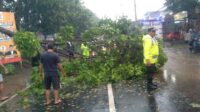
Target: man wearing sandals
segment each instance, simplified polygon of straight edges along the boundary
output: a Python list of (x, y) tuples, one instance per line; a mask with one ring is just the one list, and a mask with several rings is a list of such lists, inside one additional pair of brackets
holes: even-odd
[(61, 64), (60, 63), (60, 59), (58, 55), (53, 51), (53, 44), (49, 44), (48, 46), (48, 50), (44, 53), (41, 56), (41, 62), (39, 68), (39, 76), (41, 80), (43, 76), (42, 75), (43, 67), (44, 69), (44, 82), (45, 90), (46, 104), (44, 105), (49, 105), (51, 103), (50, 96), (50, 92), (51, 84), (53, 85), (54, 91), (54, 95), (55, 101), (54, 99), (54, 104), (59, 104), (61, 101), (59, 97), (59, 93), (58, 91), (60, 87), (60, 83), (59, 74), (58, 70), (60, 70), (62, 74), (63, 77), (65, 75), (64, 72), (64, 71)]
[[(4, 95), (4, 91), (3, 78), (2, 73), (0, 73), (0, 100), (3, 101), (7, 100), (9, 97), (5, 96)], [(5, 70), (5, 74), (9, 73), (8, 72), (5, 66), (0, 62), (0, 66)]]

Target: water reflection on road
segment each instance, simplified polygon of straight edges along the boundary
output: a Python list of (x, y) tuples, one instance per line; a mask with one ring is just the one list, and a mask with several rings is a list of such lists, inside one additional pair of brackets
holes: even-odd
[(191, 54), (188, 49), (186, 45), (182, 45), (182, 46), (170, 48), (165, 48), (165, 52), (166, 52), (168, 57), (168, 61), (166, 64), (163, 68), (163, 70), (164, 70), (162, 74), (157, 75), (158, 79), (164, 84), (160, 86), (162, 87), (161, 88), (155, 95), (158, 105), (159, 103), (159, 111), (162, 112), (193, 112), (200, 111), (200, 108), (193, 108), (190, 103), (196, 103), (196, 104), (200, 103), (200, 94), (199, 96), (200, 91), (199, 86), (200, 88), (200, 72), (199, 68), (200, 68), (199, 62), (200, 58), (199, 54)]
[[(155, 91), (151, 92), (147, 92), (145, 88), (145, 83), (146, 82), (142, 81), (137, 84), (136, 82), (123, 82), (120, 84), (114, 84), (114, 93), (117, 111), (118, 112), (200, 112), (200, 85), (200, 54), (191, 54), (185, 44), (180, 45), (172, 47), (167, 47), (164, 49), (168, 57), (168, 61), (164, 67), (162, 72), (157, 74), (155, 78), (158, 83), (159, 88)], [(121, 95), (122, 97), (118, 97)], [(128, 106), (125, 108), (123, 107)]]

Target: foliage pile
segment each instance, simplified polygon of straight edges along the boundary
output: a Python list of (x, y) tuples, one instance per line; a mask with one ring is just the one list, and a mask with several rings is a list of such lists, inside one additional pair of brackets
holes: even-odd
[[(96, 52), (96, 57), (91, 59), (77, 60), (73, 60), (69, 62), (65, 61), (63, 64), (67, 74), (78, 74), (76, 81), (81, 84), (92, 86), (97, 86), (103, 84), (115, 82), (123, 80), (132, 79), (142, 78), (145, 71), (145, 67), (143, 63), (143, 57), (142, 36), (142, 32), (140, 31), (140, 27), (136, 24), (132, 24), (131, 21), (123, 17), (117, 21), (113, 21), (108, 19), (100, 21), (99, 26), (92, 28), (84, 33), (82, 35), (85, 40), (87, 45), (92, 49), (90, 50)], [(160, 51), (159, 62), (157, 66), (158, 68), (164, 65), (167, 60), (166, 56), (162, 49), (162, 42), (163, 41), (159, 40), (160, 46), (159, 45)], [(107, 50), (102, 50), (103, 47)]]

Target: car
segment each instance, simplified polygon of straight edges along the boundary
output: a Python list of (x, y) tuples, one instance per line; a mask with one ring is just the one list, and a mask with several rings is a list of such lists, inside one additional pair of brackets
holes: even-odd
[(169, 32), (166, 36), (167, 40), (171, 41), (176, 40), (180, 40), (180, 33), (178, 32)]

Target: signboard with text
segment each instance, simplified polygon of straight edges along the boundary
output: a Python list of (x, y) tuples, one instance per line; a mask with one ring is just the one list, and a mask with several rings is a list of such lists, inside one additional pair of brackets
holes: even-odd
[[(22, 61), (22, 59), (20, 53), (16, 48), (16, 45), (14, 44), (13, 37), (11, 37), (7, 35), (2, 32), (0, 32), (0, 62), (4, 64), (18, 62)], [(16, 32), (16, 25), (15, 20), (14, 13), (8, 12), (0, 12), (0, 27), (4, 28), (13, 32)]]
[(162, 21), (158, 20), (141, 20), (140, 23), (144, 26), (151, 26), (162, 25)]

